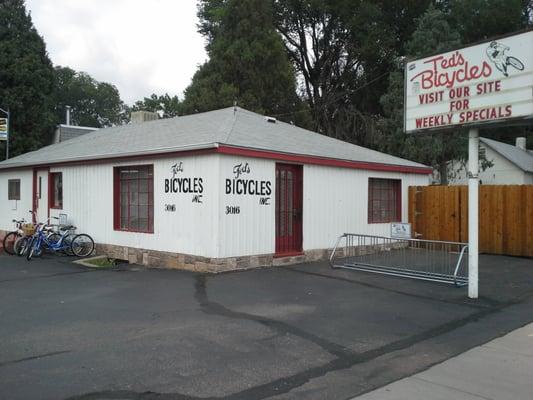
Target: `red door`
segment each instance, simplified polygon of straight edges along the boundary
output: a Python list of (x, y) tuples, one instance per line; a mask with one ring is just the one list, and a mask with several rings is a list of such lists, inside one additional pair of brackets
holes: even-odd
[(280, 164), (276, 164), (276, 247), (275, 251), (277, 256), (296, 254), (302, 252), (302, 206), (303, 202), (302, 191), (302, 165)]

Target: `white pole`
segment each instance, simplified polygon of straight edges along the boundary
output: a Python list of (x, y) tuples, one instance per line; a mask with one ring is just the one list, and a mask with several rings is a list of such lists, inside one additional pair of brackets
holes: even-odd
[(469, 240), (468, 245), (468, 283), (468, 298), (478, 299), (478, 218), (478, 208), (479, 198), (478, 194), (479, 186), (479, 181), (478, 177), (479, 169), (479, 130), (474, 128), (469, 130), (468, 178), (468, 236)]

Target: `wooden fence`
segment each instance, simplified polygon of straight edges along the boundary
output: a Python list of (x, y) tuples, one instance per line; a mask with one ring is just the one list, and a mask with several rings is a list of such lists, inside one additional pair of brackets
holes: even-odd
[[(479, 251), (485, 253), (533, 257), (533, 185), (481, 185), (479, 193)], [(423, 239), (436, 240), (445, 240), (463, 242), (468, 242), (468, 186), (426, 186), (424, 187), (409, 187), (409, 221), (412, 225), (413, 234)]]

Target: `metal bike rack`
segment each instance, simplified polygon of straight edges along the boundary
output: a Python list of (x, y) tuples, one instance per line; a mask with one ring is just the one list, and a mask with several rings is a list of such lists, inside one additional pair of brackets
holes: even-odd
[(464, 256), (469, 246), (465, 243), (416, 239), (399, 239), (370, 235), (346, 233), (338, 238), (329, 258), (331, 268), (340, 268), (437, 282), (453, 284), (459, 287), (468, 285), (468, 278), (467, 257)]

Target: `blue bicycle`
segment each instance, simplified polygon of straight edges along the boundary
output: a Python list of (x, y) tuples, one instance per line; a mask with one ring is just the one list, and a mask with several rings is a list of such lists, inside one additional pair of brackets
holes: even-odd
[(77, 228), (73, 226), (68, 226), (62, 227), (60, 233), (54, 232), (51, 226), (40, 223), (38, 225), (34, 235), (30, 239), (27, 248), (26, 256), (27, 260), (31, 260), (32, 257), (36, 256), (36, 257), (40, 256), (45, 249), (55, 252), (64, 252), (68, 254), (73, 254), (72, 249), (72, 245), (75, 237), (72, 232)]

